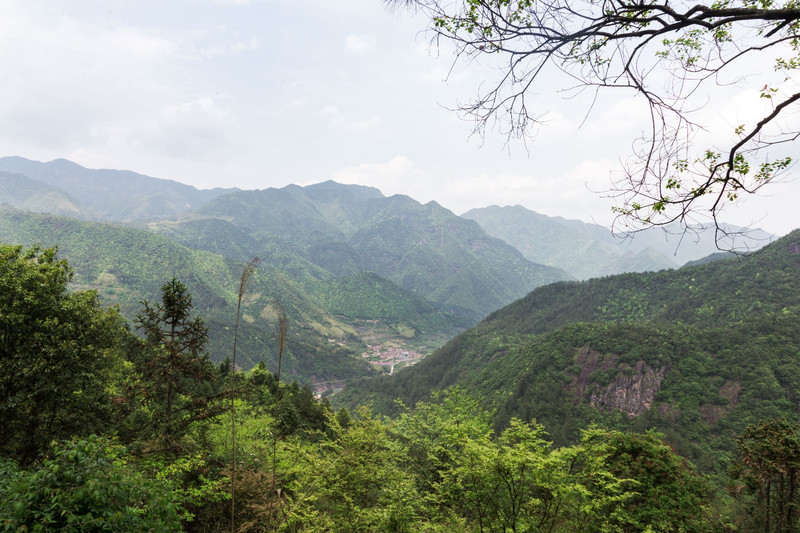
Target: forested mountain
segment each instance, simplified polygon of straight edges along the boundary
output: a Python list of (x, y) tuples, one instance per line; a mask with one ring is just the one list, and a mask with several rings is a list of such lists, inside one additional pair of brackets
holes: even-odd
[[(84, 529), (225, 531), (296, 530), (447, 531), (546, 529), (554, 531), (729, 531), (783, 516), (794, 521), (797, 451), (800, 428), (784, 419), (797, 419), (800, 394), (800, 230), (747, 257), (711, 258), (680, 269), (569, 282), (564, 272), (529, 262), (514, 248), (433, 202), (423, 205), (405, 196), (384, 197), (375, 189), (333, 183), (224, 194), (181, 214), (167, 191), (148, 199), (148, 219), (131, 212), (129, 225), (90, 221), (99, 216), (80, 199), (48, 183), (18, 173), (0, 172), (0, 205), (0, 219), (0, 352), (0, 423), (0, 517), (9, 528)], [(361, 354), (380, 354), (387, 340), (403, 359), (412, 345), (422, 352), (527, 291), (537, 288), (451, 340), (425, 360), (390, 377), (379, 377)], [(360, 381), (332, 399), (350, 406), (370, 401), (372, 406), (335, 412), (303, 382), (334, 389), (361, 376)], [(654, 247), (615, 260), (644, 268), (660, 260)], [(585, 261), (599, 262), (608, 249), (599, 239), (585, 248)], [(244, 292), (239, 292), (245, 261), (261, 257)], [(766, 469), (741, 460), (766, 455), (775, 461)], [(229, 364), (238, 315), (237, 370)], [(287, 314), (288, 335), (280, 337), (281, 309)], [(58, 246), (58, 252), (4, 244)], [(278, 378), (276, 357), (286, 340)]]
[[(311, 264), (299, 265), (293, 276), (265, 262), (256, 270), (244, 307), (244, 321), (240, 332), (238, 364), (247, 369), (261, 361), (274, 369), (277, 352), (275, 305), (282, 306), (292, 324), (283, 369), (300, 381), (346, 380), (373, 372), (359, 355), (367, 348), (357, 329), (366, 316), (391, 332), (401, 330), (409, 341), (416, 337), (453, 335), (460, 324), (428, 302), (375, 276), (362, 283), (339, 279)], [(73, 287), (96, 289), (105, 303), (118, 303), (124, 315), (131, 321), (142, 308), (140, 300), (155, 300), (162, 284), (174, 277), (183, 281), (194, 296), (195, 307), (208, 324), (210, 331), (209, 352), (212, 360), (220, 362), (231, 355), (237, 293), (244, 262), (206, 251), (185, 247), (167, 238), (145, 231), (112, 224), (81, 221), (69, 218), (27, 213), (9, 208), (0, 208), (0, 241), (28, 245), (58, 246), (60, 257), (69, 260), (75, 272)], [(310, 273), (304, 277), (295, 274), (303, 269)], [(343, 298), (343, 283), (348, 293)]]
[(507, 242), (522, 252), (531, 261), (564, 269), (579, 280), (629, 272), (655, 271), (680, 266), (729, 248), (744, 252), (754, 251), (772, 241), (775, 237), (760, 230), (722, 225), (729, 235), (719, 235), (720, 241), (716, 242), (714, 229), (697, 226), (686, 229), (677, 227), (653, 228), (630, 235), (614, 235), (608, 228), (580, 221), (542, 215), (518, 205), (505, 207), (493, 206), (471, 210), (460, 216), (476, 221), (491, 235)]
[[(229, 346), (236, 269), (253, 257), (261, 258), (261, 272), (270, 285), (261, 291), (262, 303), (272, 299), (285, 307), (295, 327), (286, 359), (301, 380), (340, 381), (369, 371), (362, 361), (349, 358), (366, 350), (366, 342), (403, 347), (425, 353), (495, 309), (523, 295), (536, 286), (567, 276), (557, 270), (531, 264), (509, 246), (486, 235), (479, 227), (434, 204), (423, 206), (407, 197), (386, 198), (376, 189), (326, 182), (314, 186), (242, 192), (221, 190), (201, 191), (181, 184), (124, 171), (89, 170), (63, 159), (44, 164), (17, 157), (0, 158), (1, 202), (30, 212), (48, 213), (86, 220), (126, 221), (151, 232), (151, 236), (129, 229), (5, 210), (0, 239), (8, 243), (58, 245), (75, 270), (77, 286), (97, 288), (105, 301), (119, 303), (125, 315), (132, 320), (142, 298), (150, 298), (164, 281), (174, 276), (186, 282), (212, 327), (211, 358), (221, 360)], [(243, 341), (252, 354), (239, 359), (244, 368), (275, 355), (274, 345), (261, 345), (245, 336)], [(209, 263), (225, 263), (223, 281), (211, 282), (206, 270)], [(169, 238), (157, 240), (152, 231)]]
[(433, 202), (423, 205), (405, 196), (384, 197), (377, 189), (326, 182), (305, 187), (290, 186), (279, 189), (238, 192), (215, 199), (185, 218), (192, 226), (165, 221), (151, 224), (150, 228), (189, 244), (198, 224), (219, 224), (200, 221), (203, 217), (229, 221), (234, 227), (217, 226), (221, 231), (240, 232), (257, 241), (259, 247), (289, 251), (338, 276), (346, 276), (371, 271), (435, 303), (444, 310), (477, 320), (494, 310), (526, 294), (535, 287), (551, 282), (570, 278), (564, 271), (530, 262), (508, 244), (489, 236), (475, 223), (461, 218)]
[(437, 391), (457, 384), (477, 395), (484, 406), (497, 409), (495, 426), (502, 429), (513, 416), (540, 421), (558, 442), (573, 442), (578, 436), (578, 429), (593, 420), (607, 427), (638, 430), (654, 427), (667, 434), (668, 441), (703, 470), (720, 474), (727, 468), (735, 436), (755, 421), (773, 417), (797, 418), (800, 393), (800, 329), (800, 229), (749, 256), (717, 261), (676, 270), (616, 276), (580, 282), (561, 282), (536, 289), (526, 297), (488, 316), (480, 325), (460, 335), (412, 369), (404, 370), (392, 377), (358, 382), (345, 391), (341, 400), (354, 403), (368, 399), (385, 412), (393, 412), (398, 397), (409, 406)]
[[(330, 181), (305, 187), (295, 186), (257, 191), (237, 191), (233, 189), (200, 190), (172, 181), (153, 178), (127, 171), (87, 169), (63, 159), (42, 163), (18, 157), (3, 157), (0, 164), (6, 190), (0, 201), (20, 209), (94, 220), (133, 223), (162, 234), (186, 246), (217, 253), (239, 261), (258, 256), (271, 265), (305, 277), (311, 264), (334, 276), (346, 277), (371, 271), (432, 302), (446, 312), (458, 315), (466, 323), (475, 323), (490, 312), (528, 293), (534, 287), (571, 277), (560, 269), (534, 264), (509, 245), (486, 234), (476, 223), (458, 217), (434, 202), (423, 205), (405, 196), (384, 197), (377, 189), (360, 186), (347, 186)], [(315, 278), (326, 273), (310, 273)]]
[[(503, 432), (492, 436), (489, 413), (465, 393), (453, 390), (393, 421), (373, 416), (368, 409), (332, 411), (329, 402), (316, 400), (309, 387), (288, 382), (260, 365), (245, 373), (228, 364), (213, 366), (203, 352), (209, 333), (196, 315), (186, 286), (174, 278), (160, 287), (160, 299), (147, 303), (135, 322), (147, 331), (141, 339), (131, 335), (117, 309), (104, 307), (92, 291), (68, 290), (71, 268), (53, 250), (0, 244), (0, 351), (0, 518), (6, 531), (198, 531), (505, 531), (512, 530), (593, 533), (600, 531), (724, 532), (728, 509), (716, 504), (708, 481), (654, 433), (632, 434), (593, 427), (585, 429), (579, 444), (554, 447), (541, 426), (516, 420)], [(765, 507), (750, 495), (758, 492), (760, 469), (733, 475), (732, 482), (748, 483), (748, 493), (735, 512), (740, 516)], [(772, 424), (765, 429), (790, 438), (800, 430), (796, 426)], [(782, 510), (787, 499), (780, 494), (775, 509)], [(764, 439), (757, 435), (748, 442), (759, 445)]]
[[(173, 181), (149, 177), (129, 171), (88, 169), (64, 159), (60, 159), (45, 163), (14, 156), (0, 158), (0, 171), (26, 176), (56, 189), (76, 202), (76, 208), (83, 217), (108, 221), (129, 221), (168, 216), (186, 212), (207, 202), (216, 197), (237, 190), (227, 189), (199, 190), (194, 187)], [(10, 202), (15, 207), (24, 208), (28, 206)], [(71, 214), (56, 211), (53, 214)], [(58, 204), (45, 204), (57, 208)]]
[(60, 189), (51, 186), (43, 182), (35, 180), (21, 174), (0, 171), (0, 204), (4, 204), (25, 210), (40, 213), (49, 213), (83, 219), (89, 218), (92, 214), (74, 198)]

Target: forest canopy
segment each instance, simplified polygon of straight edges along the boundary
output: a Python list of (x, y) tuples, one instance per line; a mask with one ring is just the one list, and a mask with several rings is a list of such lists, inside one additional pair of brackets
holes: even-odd
[(452, 387), (410, 407), (401, 404), (395, 420), (378, 416), (367, 407), (334, 412), (327, 400), (316, 399), (309, 386), (282, 382), (262, 364), (244, 373), (227, 361), (214, 368), (203, 351), (207, 338), (202, 318), (193, 313), (191, 295), (177, 278), (163, 283), (161, 302), (144, 302), (136, 323), (144, 335), (136, 338), (116, 310), (104, 308), (94, 292), (69, 289), (70, 267), (54, 250), (1, 245), (0, 254), (0, 331), (3, 371), (0, 375), (0, 413), (6, 429), (0, 442), (0, 523), (6, 530), (69, 531), (413, 531), (679, 531), (784, 530), (797, 522), (799, 425), (785, 420), (768, 420), (748, 428), (736, 443), (739, 467), (730, 473), (731, 493), (699, 471), (656, 431), (634, 432), (586, 424), (573, 441), (556, 444), (545, 426), (533, 420), (510, 417), (502, 428), (493, 423), (496, 415), (472, 392)]

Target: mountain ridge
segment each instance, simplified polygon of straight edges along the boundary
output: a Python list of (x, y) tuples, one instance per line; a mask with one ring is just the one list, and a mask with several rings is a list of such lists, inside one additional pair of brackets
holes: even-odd
[(655, 271), (670, 268), (677, 268), (691, 261), (698, 261), (723, 249), (737, 249), (743, 252), (755, 251), (776, 237), (759, 229), (749, 229), (723, 224), (719, 243), (713, 228), (698, 226), (652, 228), (628, 235), (614, 235), (612, 231), (596, 224), (539, 214), (518, 205), (501, 207), (495, 205), (470, 210), (460, 216), (476, 221), (491, 235), (504, 240), (521, 251), (529, 260), (562, 268), (578, 279), (585, 279), (629, 272)]
[(581, 428), (593, 421), (612, 428), (637, 431), (653, 428), (666, 434), (670, 443), (705, 471), (722, 476), (736, 436), (754, 421), (775, 417), (797, 417), (800, 413), (796, 399), (800, 397), (800, 329), (795, 326), (800, 320), (800, 229), (751, 254), (669, 271), (622, 274), (599, 279), (560, 282), (535, 289), (529, 295), (487, 316), (480, 324), (454, 338), (419, 364), (389, 377), (355, 381), (335, 399), (346, 406), (369, 401), (377, 411), (390, 414), (397, 412), (397, 399), (409, 406), (429, 398), (433, 392), (455, 386), (469, 389), (483, 405), (495, 411), (495, 427), (499, 432), (514, 417), (541, 422), (557, 443), (574, 442)]
[[(46, 214), (29, 213), (6, 207), (0, 207), (0, 241), (22, 245), (58, 246), (60, 257), (68, 260), (75, 273), (73, 288), (97, 290), (105, 304), (119, 304), (124, 315), (131, 321), (141, 308), (140, 300), (157, 300), (161, 286), (174, 276), (184, 282), (193, 296), (197, 313), (205, 319), (210, 329), (209, 348), (212, 360), (219, 362), (229, 356), (239, 280), (244, 263), (202, 250), (187, 248), (168, 238), (152, 232), (105, 222), (86, 221)], [(239, 364), (247, 369), (262, 360), (274, 369), (277, 350), (275, 307), (277, 302), (284, 308), (292, 324), (284, 365), (288, 372), (303, 381), (343, 381), (374, 372), (360, 355), (367, 346), (355, 330), (360, 321), (328, 311), (324, 294), (336, 295), (335, 284), (340, 283), (331, 276), (310, 280), (296, 279), (266, 263), (256, 269), (243, 309), (244, 321), (241, 328)], [(386, 329), (398, 328), (413, 335), (456, 333), (459, 328), (431, 304), (409, 293), (393, 293), (394, 303), (377, 321)], [(351, 286), (350, 298), (368, 302), (372, 297), (369, 291), (359, 291), (357, 286)], [(337, 313), (346, 312), (347, 299), (336, 299)], [(403, 309), (416, 309), (420, 313), (411, 314)]]
[(151, 177), (126, 170), (100, 169), (88, 169), (66, 159), (58, 159), (48, 162), (37, 162), (17, 156), (0, 157), (0, 170), (23, 175), (54, 187), (77, 199), (95, 220), (126, 222), (154, 217), (162, 217), (187, 212), (194, 206), (198, 206), (216, 197), (239, 189), (217, 189), (203, 190), (172, 180)]

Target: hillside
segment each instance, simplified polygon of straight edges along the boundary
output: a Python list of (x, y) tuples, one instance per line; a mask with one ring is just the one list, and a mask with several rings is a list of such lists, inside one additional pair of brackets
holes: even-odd
[(581, 282), (563, 282), (539, 288), (526, 297), (488, 316), (481, 324), (455, 338), (420, 364), (389, 378), (362, 381), (345, 390), (339, 401), (354, 403), (370, 398), (378, 409), (392, 413), (396, 397), (409, 404), (429, 397), (430, 392), (457, 385), (476, 393), (484, 405), (496, 409), (495, 427), (503, 427), (512, 416), (541, 421), (558, 443), (575, 440), (578, 429), (593, 420), (607, 427), (640, 430), (652, 427), (664, 432), (676, 449), (706, 471), (722, 474), (735, 436), (754, 421), (776, 416), (797, 417), (800, 394), (800, 328), (800, 229), (749, 256), (718, 261), (671, 271), (622, 275)]
[(21, 209), (41, 213), (47, 213), (84, 219), (92, 215), (76, 200), (61, 190), (39, 181), (30, 178), (21, 174), (0, 171), (0, 204), (5, 204)]
[(700, 227), (682, 228), (651, 228), (629, 236), (612, 234), (610, 230), (599, 225), (543, 215), (518, 206), (493, 206), (467, 211), (462, 217), (477, 221), (486, 232), (505, 241), (519, 250), (531, 261), (564, 269), (578, 279), (586, 279), (630, 272), (656, 271), (680, 266), (690, 261), (700, 260), (723, 249), (730, 248), (745, 252), (753, 251), (773, 240), (774, 236), (760, 230), (751, 230), (730, 226), (722, 226), (729, 231), (729, 236), (722, 237), (718, 247), (713, 229)]
[[(445, 311), (455, 313), (475, 322), (490, 312), (524, 295), (537, 286), (570, 277), (563, 271), (530, 262), (508, 244), (489, 236), (475, 223), (456, 216), (434, 202), (423, 205), (405, 196), (384, 197), (376, 189), (327, 182), (306, 187), (290, 186), (279, 189), (238, 192), (215, 199), (194, 212), (184, 220), (211, 218), (225, 221), (234, 226), (227, 231), (239, 231), (256, 240), (262, 248), (268, 246), (290, 252), (337, 276), (349, 276), (371, 271), (432, 302)], [(176, 231), (181, 228), (169, 222), (150, 225), (152, 229), (187, 243)]]
[[(386, 286), (393, 284), (374, 276), (369, 284), (338, 280), (326, 273), (312, 280), (299, 280), (268, 264), (263, 264), (256, 271), (245, 302), (240, 342), (239, 363), (246, 369), (263, 360), (273, 369), (276, 355), (274, 304), (278, 301), (287, 313), (291, 326), (284, 369), (301, 381), (341, 381), (373, 372), (360, 356), (366, 345), (355, 329), (373, 304), (383, 309), (374, 319), (386, 329), (404, 332), (407, 341), (429, 343), (428, 334), (443, 343), (443, 336), (455, 334), (457, 326), (434, 306), (408, 292)], [(60, 257), (67, 259), (75, 272), (74, 287), (96, 289), (105, 303), (117, 303), (130, 321), (141, 308), (140, 299), (158, 299), (160, 286), (174, 276), (185, 282), (193, 296), (196, 312), (204, 317), (210, 329), (210, 357), (217, 362), (230, 356), (237, 290), (243, 262), (205, 251), (187, 248), (169, 239), (149, 232), (106, 223), (87, 222), (69, 218), (28, 213), (0, 207), (0, 241), (28, 246), (38, 243), (44, 246), (58, 245)], [(348, 292), (342, 295), (343, 285)]]

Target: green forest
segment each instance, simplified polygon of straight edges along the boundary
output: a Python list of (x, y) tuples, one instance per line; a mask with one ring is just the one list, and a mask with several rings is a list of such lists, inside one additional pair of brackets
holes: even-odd
[[(0, 533), (165, 532), (210, 533), (800, 533), (800, 230), (797, 224), (796, 142), (800, 139), (800, 0), (724, 0), (697, 3), (662, 0), (459, 0), (100, 2), (7, 2), (3, 7), (6, 73), (0, 108), (4, 149), (54, 159), (46, 163), (12, 155), (0, 157)], [(86, 168), (61, 156), (98, 166), (133, 164), (186, 182), (161, 179), (126, 170)]]
[[(274, 307), (278, 301), (292, 322), (292, 333), (287, 340), (284, 356), (296, 378), (303, 382), (350, 379), (376, 373), (358, 355), (366, 349), (364, 341), (356, 331), (356, 325), (366, 317), (388, 330), (400, 329), (414, 332), (409, 344), (434, 347), (475, 322), (442, 311), (427, 300), (372, 273), (339, 278), (279, 246), (264, 249), (253, 246), (261, 262), (251, 281), (251, 289), (242, 304), (245, 326), (240, 331), (240, 366), (249, 369), (263, 360), (272, 369), (276, 368), (277, 339)], [(0, 206), (0, 242), (28, 245), (58, 246), (60, 257), (68, 259), (74, 273), (71, 288), (96, 290), (106, 304), (118, 304), (123, 316), (132, 321), (139, 309), (141, 300), (158, 298), (161, 285), (173, 276), (179, 278), (192, 292), (196, 309), (201, 313), (210, 331), (208, 353), (211, 361), (220, 362), (230, 353), (237, 286), (244, 262), (251, 258), (241, 252), (222, 255), (202, 249), (184, 246), (170, 238), (148, 231), (116, 224), (91, 222), (44, 214), (36, 214)], [(201, 224), (180, 225), (186, 235), (191, 227), (199, 233), (187, 245), (200, 244), (217, 249), (216, 242), (249, 242), (223, 230), (230, 229), (222, 223), (208, 222)]]
[(494, 413), (493, 430), (505, 429), (512, 418), (542, 422), (557, 445), (575, 442), (588, 423), (630, 432), (657, 428), (677, 451), (723, 487), (735, 452), (735, 439), (753, 424), (766, 419), (796, 419), (800, 369), (797, 358), (800, 347), (797, 325), (800, 314), (800, 255), (796, 252), (800, 234), (797, 230), (754, 254), (674, 270), (615, 276), (581, 282), (561, 282), (536, 289), (526, 297), (494, 313), (476, 327), (457, 336), (418, 365), (391, 378), (355, 382), (337, 398), (344, 405), (354, 406), (370, 400), (375, 411), (396, 416), (398, 397), (408, 405), (429, 400), (432, 392), (458, 386), (468, 390)]
[[(242, 372), (229, 359), (215, 365), (208, 357), (209, 331), (185, 284), (176, 278), (163, 281), (158, 299), (141, 301), (135, 320), (127, 322), (116, 307), (104, 307), (94, 290), (71, 290), (72, 269), (53, 248), (1, 245), (0, 250), (0, 421), (5, 429), (0, 438), (0, 523), (5, 531), (659, 531), (793, 531), (799, 516), (800, 426), (783, 416), (793, 409), (791, 398), (764, 402), (770, 390), (741, 392), (739, 404), (748, 406), (748, 416), (728, 424), (730, 431), (714, 430), (721, 442), (713, 442), (698, 423), (680, 437), (716, 455), (719, 464), (693, 464), (675, 441), (685, 428), (682, 413), (664, 433), (646, 414), (633, 426), (620, 423), (624, 416), (591, 418), (579, 404), (543, 401), (565, 385), (553, 371), (571, 362), (554, 358), (543, 368), (531, 350), (570, 353), (577, 335), (599, 353), (618, 353), (627, 365), (641, 359), (679, 368), (681, 388), (670, 390), (662, 401), (686, 413), (715, 399), (702, 383), (713, 362), (704, 369), (684, 351), (704, 352), (710, 342), (730, 373), (778, 370), (778, 380), (794, 380), (796, 307), (783, 309), (737, 332), (710, 318), (706, 328), (676, 322), (671, 328), (654, 323), (582, 322), (542, 334), (542, 344), (511, 346), (509, 329), (493, 340), (509, 357), (528, 359), (528, 368), (518, 379), (532, 383), (499, 400), (490, 398), (488, 381), (482, 388), (446, 387), (412, 403), (394, 402), (391, 419), (366, 403), (350, 410), (316, 399), (310, 388), (259, 365)], [(748, 337), (775, 363), (733, 366), (734, 345)], [(495, 316), (450, 343), (427, 360), (436, 362), (490, 326)], [(602, 386), (626, 370), (622, 367), (590, 376), (590, 384)], [(240, 281), (239, 299), (247, 295), (247, 270)], [(526, 323), (514, 308), (502, 311)], [(544, 374), (552, 376), (541, 385), (533, 377)], [(741, 312), (734, 304), (726, 312)]]

